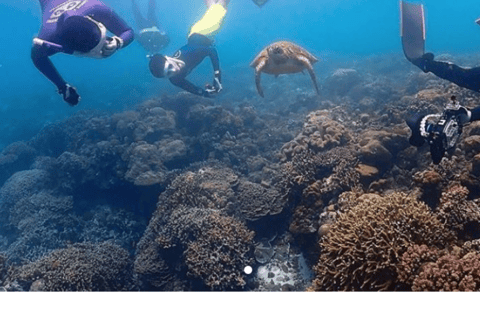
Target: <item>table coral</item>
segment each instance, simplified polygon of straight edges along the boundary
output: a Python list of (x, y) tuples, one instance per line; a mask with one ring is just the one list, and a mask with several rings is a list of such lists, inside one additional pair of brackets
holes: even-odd
[(355, 204), (346, 205), (347, 210), (341, 213), (338, 218), (332, 225), (328, 234), (321, 239), (320, 244), (322, 252), (315, 270), (317, 275), (312, 288), (316, 290), (392, 290), (396, 288), (400, 258), (411, 244), (424, 244), (441, 247), (446, 245), (451, 239), (452, 235), (432, 213), (426, 205), (402, 193), (394, 192), (383, 197), (375, 194), (365, 194), (358, 197), (351, 197)]

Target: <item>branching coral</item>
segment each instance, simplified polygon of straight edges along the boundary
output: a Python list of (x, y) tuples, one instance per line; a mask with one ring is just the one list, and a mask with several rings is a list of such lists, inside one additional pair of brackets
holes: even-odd
[[(176, 178), (165, 192), (160, 196), (155, 213), (143, 237), (138, 244), (135, 270), (148, 287), (164, 289), (169, 287), (165, 279), (175, 279), (174, 270), (185, 270), (193, 279), (200, 278), (204, 285), (212, 289), (240, 289), (245, 283), (242, 275), (243, 269), (253, 256), (253, 233), (240, 221), (229, 215), (248, 207), (235, 206), (236, 192), (243, 193), (245, 188), (259, 185), (243, 181), (230, 169), (211, 163), (201, 167), (197, 170), (187, 171)], [(254, 199), (254, 203), (262, 203), (261, 199)], [(263, 197), (269, 194), (265, 187)], [(277, 210), (265, 207), (273, 213)], [(198, 285), (196, 281), (191, 281), (191, 285)], [(266, 198), (275, 199), (274, 194)], [(261, 194), (254, 197), (262, 197)]]
[(243, 271), (244, 267), (252, 263), (251, 252), (253, 249), (253, 242), (254, 232), (248, 230), (244, 224), (231, 217), (220, 214), (218, 211), (213, 211), (202, 223), (202, 232), (198, 235), (197, 239), (188, 243), (185, 253), (185, 262), (189, 272), (192, 276), (201, 278), (208, 287), (217, 290), (242, 288), (246, 283), (243, 277)]
[(460, 249), (455, 252), (447, 253), (434, 262), (430, 262), (423, 265), (420, 273), (413, 282), (412, 290), (417, 291), (475, 291), (480, 289), (480, 253), (476, 252), (470, 252), (463, 254)]
[(98, 244), (92, 244), (86, 243), (74, 245), (65, 249), (55, 250), (45, 257), (26, 265), (10, 270), (6, 282), (12, 282), (16, 281), (23, 284), (28, 288), (32, 283), (36, 282), (36, 289), (44, 291), (110, 291), (131, 290), (132, 281), (131, 262), (127, 251), (116, 245), (108, 242)]
[(457, 235), (460, 239), (469, 240), (472, 238), (477, 238), (480, 234), (480, 227), (479, 223), (480, 219), (480, 207), (473, 201), (468, 201), (467, 198), (469, 192), (467, 188), (459, 185), (454, 185), (442, 193), (439, 206), (435, 210), (440, 220), (446, 224), (451, 230), (455, 231)]
[(348, 205), (346, 211), (342, 212), (336, 221), (332, 224), (327, 236), (322, 237), (320, 244), (322, 251), (318, 263), (315, 268), (317, 277), (312, 288), (318, 290), (394, 290), (398, 275), (398, 265), (401, 257), (411, 244), (421, 244), (442, 247), (451, 239), (451, 235), (432, 213), (426, 205), (402, 193), (395, 192), (384, 197), (373, 194), (365, 194), (355, 199), (356, 203)]

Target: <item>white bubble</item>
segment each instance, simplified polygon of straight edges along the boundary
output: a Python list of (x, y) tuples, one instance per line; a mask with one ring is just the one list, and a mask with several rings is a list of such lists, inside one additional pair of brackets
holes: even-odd
[(253, 270), (251, 266), (246, 266), (244, 269), (245, 274), (249, 275), (250, 274), (251, 274)]

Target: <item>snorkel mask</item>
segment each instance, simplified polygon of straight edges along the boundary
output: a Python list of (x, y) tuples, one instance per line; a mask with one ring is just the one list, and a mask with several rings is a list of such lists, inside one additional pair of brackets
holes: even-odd
[(107, 35), (106, 37), (107, 30), (105, 26), (101, 23), (95, 20), (89, 16), (84, 17), (88, 19), (92, 22), (99, 28), (100, 32), (100, 38), (98, 43), (93, 49), (88, 52), (80, 52), (76, 51), (72, 54), (79, 56), (88, 57), (98, 59), (102, 59), (106, 57), (103, 54), (103, 49), (107, 41)]

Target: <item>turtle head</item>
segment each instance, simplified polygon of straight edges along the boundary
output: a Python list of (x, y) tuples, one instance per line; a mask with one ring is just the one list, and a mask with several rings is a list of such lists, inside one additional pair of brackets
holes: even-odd
[(284, 63), (288, 60), (288, 56), (287, 56), (285, 51), (282, 47), (278, 45), (274, 45), (268, 49), (268, 55), (276, 64), (280, 64)]
[(277, 56), (282, 55), (284, 54), (284, 50), (279, 46), (273, 46), (267, 50), (270, 56)]

